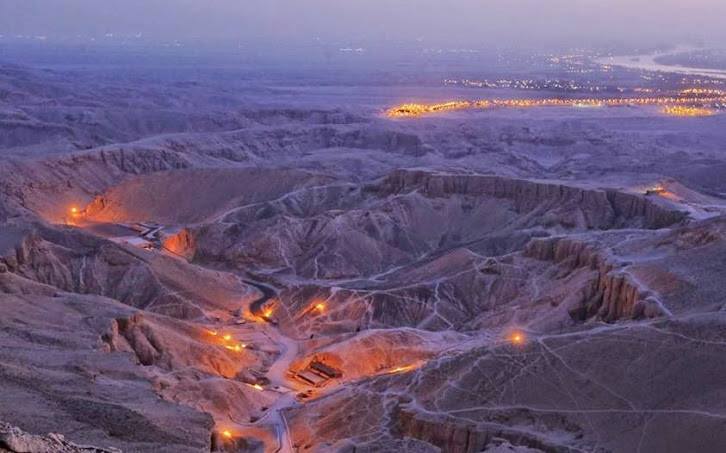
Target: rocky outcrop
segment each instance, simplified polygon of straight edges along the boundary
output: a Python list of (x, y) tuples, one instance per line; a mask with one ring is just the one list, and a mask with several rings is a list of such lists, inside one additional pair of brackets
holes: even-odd
[(103, 338), (111, 351), (133, 352), (139, 364), (146, 366), (155, 366), (167, 371), (182, 370), (192, 368), (211, 375), (252, 380), (244, 368), (255, 362), (254, 357), (246, 351), (235, 353), (220, 346), (201, 341), (205, 333), (180, 322), (162, 318), (157, 318), (150, 314), (145, 315), (140, 312), (128, 317), (114, 320)]
[[(558, 453), (576, 451), (565, 446), (553, 444), (532, 434), (527, 434), (522, 430), (510, 429), (509, 424), (514, 420), (506, 421), (501, 425), (490, 423), (477, 424), (454, 420), (443, 416), (436, 417), (427, 415), (405, 408), (400, 408), (394, 412), (396, 435), (420, 439), (441, 449), (442, 453), (471, 453), (480, 452), (493, 443), (503, 440), (507, 443), (530, 451)], [(576, 431), (576, 427), (567, 423), (558, 416), (552, 416), (557, 421), (542, 421), (548, 424), (566, 425), (558, 428)], [(513, 413), (512, 417), (516, 419), (517, 415)]]
[(176, 255), (191, 261), (194, 257), (196, 250), (196, 241), (190, 230), (186, 228), (178, 229), (180, 230), (163, 235), (161, 239), (161, 244), (164, 249)]
[[(100, 239), (77, 233), (62, 235), (40, 229), (29, 233), (17, 247), (13, 253), (0, 258), (0, 262), (4, 263), (9, 271), (31, 280), (58, 288), (64, 291), (107, 296), (136, 307), (147, 307), (153, 303), (171, 304), (173, 298), (177, 304), (184, 301), (165, 289), (148, 265), (114, 244)], [(193, 317), (199, 314), (188, 313)]]
[(106, 196), (102, 195), (99, 195), (94, 197), (92, 201), (83, 209), (83, 215), (91, 218), (95, 217), (98, 213), (102, 212), (108, 205), (108, 200)]
[(65, 439), (63, 435), (55, 433), (51, 433), (46, 435), (38, 435), (30, 434), (18, 428), (6, 423), (0, 422), (0, 451), (6, 451), (14, 453), (121, 453), (121, 450), (114, 448), (105, 448), (90, 446), (76, 444)]
[(59, 222), (66, 216), (69, 205), (91, 199), (97, 194), (116, 184), (129, 175), (136, 175), (189, 167), (194, 165), (194, 158), (173, 151), (148, 148), (128, 149), (120, 147), (75, 153), (47, 159), (41, 163), (29, 161), (7, 161), (0, 164), (0, 194), (4, 195), (5, 203), (14, 214), (39, 215), (44, 219)]
[(627, 219), (642, 219), (642, 227), (650, 229), (656, 229), (668, 227), (684, 221), (689, 215), (685, 212), (666, 208), (657, 204), (650, 199), (642, 196), (609, 189), (604, 191), (616, 218)]
[(626, 266), (620, 263), (594, 244), (569, 238), (557, 237), (532, 240), (522, 253), (527, 257), (554, 262), (571, 272), (583, 268), (594, 271), (594, 277), (582, 291), (579, 303), (570, 308), (570, 316), (576, 320), (583, 321), (594, 317), (609, 322), (624, 319), (652, 318), (670, 314), (663, 304), (652, 291), (637, 281), (627, 270)]
[(212, 436), (211, 443), (211, 451), (219, 453), (240, 453), (245, 452), (262, 453), (265, 451), (265, 447), (264, 443), (253, 438), (243, 438), (227, 439), (215, 432)]
[(63, 291), (106, 296), (135, 307), (149, 309), (175, 317), (187, 319), (204, 316), (199, 307), (167, 286), (152, 265), (114, 243), (76, 231), (59, 232), (38, 225), (28, 229), (14, 247), (0, 255), (0, 263), (7, 271), (29, 280), (56, 288)]
[[(609, 229), (627, 227), (641, 227), (651, 229), (663, 228), (683, 221), (687, 217), (686, 213), (665, 208), (642, 196), (611, 190), (587, 189), (552, 183), (538, 182), (491, 175), (463, 175), (445, 174), (421, 171), (397, 170), (378, 182), (367, 186), (368, 191), (386, 194), (406, 193), (416, 190), (428, 197), (445, 197), (455, 194), (477, 196), (487, 196), (511, 201), (519, 213), (532, 212), (555, 214), (562, 226), (592, 229)], [(562, 215), (566, 210), (576, 214)]]

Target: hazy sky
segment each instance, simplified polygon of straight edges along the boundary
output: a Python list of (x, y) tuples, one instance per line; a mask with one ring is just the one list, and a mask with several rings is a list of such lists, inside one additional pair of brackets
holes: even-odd
[(28, 35), (63, 36), (143, 33), (144, 39), (161, 40), (194, 38), (250, 42), (311, 41), (317, 38), (327, 41), (358, 43), (388, 40), (416, 40), (433, 45), (527, 45), (557, 43), (566, 44), (624, 42), (646, 45), (697, 39), (726, 48), (726, 0), (243, 0), (0, 0), (0, 33), (9, 36), (20, 34)]

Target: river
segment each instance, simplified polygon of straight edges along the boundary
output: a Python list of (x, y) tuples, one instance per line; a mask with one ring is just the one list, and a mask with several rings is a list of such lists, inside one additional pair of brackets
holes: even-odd
[(726, 80), (726, 70), (690, 67), (674, 65), (667, 65), (659, 63), (655, 60), (661, 57), (689, 51), (696, 49), (690, 48), (680, 47), (667, 52), (657, 52), (645, 55), (633, 55), (602, 57), (594, 60), (597, 64), (616, 66), (631, 69), (649, 71), (670, 73), (708, 77)]

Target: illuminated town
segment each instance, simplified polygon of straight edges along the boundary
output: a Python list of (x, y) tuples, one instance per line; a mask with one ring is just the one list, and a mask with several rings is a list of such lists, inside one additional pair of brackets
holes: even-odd
[(686, 106), (668, 106), (663, 108), (663, 113), (670, 116), (685, 117), (694, 117), (711, 116), (715, 114), (715, 110), (707, 108), (692, 107)]
[(468, 110), (483, 110), (495, 108), (516, 108), (559, 107), (572, 108), (595, 107), (652, 106), (665, 106), (663, 112), (672, 116), (706, 116), (716, 113), (712, 106), (726, 106), (726, 92), (718, 90), (686, 89), (674, 95), (653, 97), (631, 97), (568, 99), (556, 98), (504, 99), (489, 99), (473, 101), (452, 101), (440, 103), (426, 104), (411, 103), (392, 107), (386, 111), (386, 116), (393, 118), (417, 117), (440, 112)]

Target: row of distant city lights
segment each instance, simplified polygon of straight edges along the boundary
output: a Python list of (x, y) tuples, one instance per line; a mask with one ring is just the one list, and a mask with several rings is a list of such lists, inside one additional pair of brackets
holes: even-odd
[(418, 103), (408, 103), (393, 107), (386, 111), (386, 115), (391, 118), (410, 117), (416, 117), (437, 112), (476, 109), (486, 109), (496, 107), (520, 108), (543, 107), (591, 107), (614, 106), (660, 106), (664, 107), (663, 113), (680, 116), (701, 116), (713, 114), (714, 110), (699, 106), (706, 105), (726, 105), (726, 94), (710, 95), (696, 97), (687, 92), (684, 96), (620, 98), (586, 99), (560, 99), (554, 98), (532, 99), (502, 99), (471, 101), (452, 101), (441, 103), (426, 104)]

